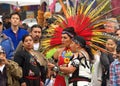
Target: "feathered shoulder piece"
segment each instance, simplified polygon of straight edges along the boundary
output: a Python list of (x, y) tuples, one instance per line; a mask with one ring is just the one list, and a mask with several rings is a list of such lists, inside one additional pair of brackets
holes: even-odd
[[(109, 3), (109, 0), (104, 0), (99, 4), (95, 7), (93, 6), (95, 2), (95, 0), (91, 1), (93, 2), (88, 2), (87, 0), (83, 3), (78, 0), (73, 0), (75, 1), (74, 3), (70, 0), (66, 0), (66, 2), (64, 5), (63, 0), (59, 0), (60, 5), (61, 4), (63, 11), (63, 15), (58, 15), (52, 16), (56, 19), (53, 24), (52, 23), (46, 31), (47, 33), (43, 36), (47, 37), (42, 40), (42, 44), (45, 50), (55, 47), (61, 44), (61, 34), (63, 29), (67, 27), (74, 27), (76, 33), (81, 36), (85, 38), (88, 44), (94, 48), (94, 47), (98, 48), (100, 47), (94, 44), (98, 43), (104, 45), (105, 41), (102, 39), (107, 36), (103, 36), (104, 29), (103, 29), (99, 26), (103, 25), (104, 22), (100, 20), (105, 16), (105, 13), (102, 13), (102, 12), (107, 4)], [(71, 4), (72, 2), (72, 6)]]

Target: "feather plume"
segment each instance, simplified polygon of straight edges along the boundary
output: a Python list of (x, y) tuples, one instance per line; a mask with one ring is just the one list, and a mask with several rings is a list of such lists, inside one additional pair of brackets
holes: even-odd
[(56, 15), (54, 16), (56, 19), (54, 23), (50, 25), (50, 27), (46, 30), (47, 32), (48, 33), (44, 36), (48, 37), (46, 38), (42, 41), (44, 43), (42, 43), (45, 48), (43, 49), (49, 49), (53, 47), (55, 47), (61, 44), (61, 34), (64, 28), (69, 27), (74, 27), (75, 33), (76, 31), (77, 35), (79, 35), (83, 37), (84, 37), (87, 42), (87, 44), (91, 46), (92, 47), (97, 48), (101, 50), (103, 49), (97, 45), (96, 44), (106, 45), (105, 44), (105, 40), (103, 40), (109, 36), (107, 36), (102, 33), (106, 31), (105, 30), (100, 28), (100, 26), (104, 24), (104, 22), (99, 18), (102, 18), (106, 13), (107, 15), (107, 12), (102, 14), (100, 14), (105, 7), (109, 2), (111, 0), (103, 0), (99, 5), (94, 8), (93, 7), (93, 6), (95, 2), (95, 0), (94, 0), (88, 4), (88, 0), (87, 0), (83, 3), (78, 3), (78, 0), (76, 0), (76, 4), (75, 2), (74, 6), (70, 6), (69, 0), (67, 0), (67, 4), (66, 6), (63, 2), (63, 0), (59, 0), (60, 5), (61, 4), (63, 11), (64, 15), (63, 16), (59, 15)]

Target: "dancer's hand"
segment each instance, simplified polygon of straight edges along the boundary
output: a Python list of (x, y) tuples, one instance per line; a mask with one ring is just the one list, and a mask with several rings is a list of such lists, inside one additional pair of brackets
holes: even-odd
[(48, 67), (51, 68), (55, 67), (55, 65), (51, 63), (48, 63)]

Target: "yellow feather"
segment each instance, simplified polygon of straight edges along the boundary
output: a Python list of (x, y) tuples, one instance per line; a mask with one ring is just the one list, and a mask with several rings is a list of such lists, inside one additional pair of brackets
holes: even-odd
[(59, 0), (60, 3), (62, 7), (64, 13), (67, 19), (69, 16), (67, 12), (66, 8), (63, 2), (63, 0)]
[(82, 3), (80, 6), (80, 10), (79, 14), (82, 14), (83, 13), (84, 5)]
[(84, 13), (85, 16), (91, 8), (92, 6), (96, 0), (93, 0), (86, 9)]
[(105, 7), (109, 2), (109, 0), (105, 0), (99, 4), (94, 10), (91, 10), (93, 11), (89, 14), (90, 18), (93, 18), (99, 14)]
[(91, 22), (93, 22), (101, 18), (105, 15), (111, 12), (113, 10), (110, 10), (106, 12), (99, 15), (92, 19), (91, 18)]
[(93, 32), (94, 35), (102, 35), (102, 33), (100, 32)]
[(104, 22), (101, 22), (96, 24), (95, 23), (94, 28), (95, 28), (100, 26), (104, 24)]

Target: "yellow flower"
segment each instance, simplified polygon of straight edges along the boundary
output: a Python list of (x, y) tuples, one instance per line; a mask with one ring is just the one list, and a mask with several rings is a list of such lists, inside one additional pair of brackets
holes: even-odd
[(67, 65), (70, 61), (70, 58), (64, 58), (65, 65), (66, 63)]

